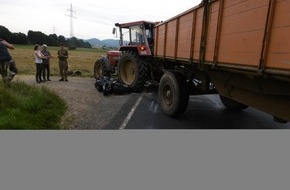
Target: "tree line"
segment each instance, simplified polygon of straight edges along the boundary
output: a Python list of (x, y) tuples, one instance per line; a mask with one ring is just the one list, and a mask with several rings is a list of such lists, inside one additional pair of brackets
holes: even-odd
[(46, 44), (49, 46), (58, 46), (62, 43), (64, 43), (69, 49), (84, 48), (92, 48), (91, 44), (90, 43), (83, 41), (85, 40), (74, 38), (76, 37), (69, 38), (65, 38), (65, 37), (61, 35), (57, 36), (58, 35), (54, 34), (47, 35), (39, 31), (35, 31), (29, 30), (27, 35), (23, 33), (13, 33), (9, 31), (10, 30), (5, 27), (0, 25), (0, 37), (13, 44), (20, 44), (24, 45), (35, 44)]

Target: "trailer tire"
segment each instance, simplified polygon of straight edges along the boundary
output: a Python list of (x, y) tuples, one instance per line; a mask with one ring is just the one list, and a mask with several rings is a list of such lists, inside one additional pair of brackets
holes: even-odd
[(187, 82), (185, 78), (182, 74), (175, 72), (165, 72), (162, 77), (159, 86), (158, 94), (160, 103), (164, 113), (169, 116), (172, 117), (176, 117), (182, 114), (186, 109), (188, 105), (189, 99), (189, 94), (187, 88)]
[(108, 59), (105, 57), (101, 57), (100, 59), (95, 62), (94, 69), (94, 75), (96, 79), (97, 80), (101, 79), (103, 77), (110, 77), (111, 69), (110, 63)]
[(142, 91), (144, 88), (144, 86), (147, 74), (147, 69), (146, 62), (140, 58), (140, 56), (136, 53), (132, 51), (128, 51), (123, 54), (118, 65), (118, 78), (121, 83), (126, 85), (135, 91)]
[(230, 110), (237, 111), (238, 111), (248, 108), (248, 106), (244, 104), (238, 102), (226, 97), (220, 95), (220, 97), (221, 101), (226, 108)]

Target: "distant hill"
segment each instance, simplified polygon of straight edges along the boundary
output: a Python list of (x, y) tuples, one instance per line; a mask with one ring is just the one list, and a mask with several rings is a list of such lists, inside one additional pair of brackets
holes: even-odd
[(96, 38), (91, 38), (93, 39), (84, 40), (89, 43), (94, 47), (100, 47), (104, 46), (109, 47), (119, 47), (119, 40), (109, 39), (104, 40), (100, 40)]

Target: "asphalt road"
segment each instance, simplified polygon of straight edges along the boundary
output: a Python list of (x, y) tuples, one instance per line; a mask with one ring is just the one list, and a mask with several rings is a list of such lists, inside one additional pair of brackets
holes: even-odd
[(163, 114), (157, 98), (157, 89), (150, 89), (143, 93), (139, 94), (137, 93), (129, 94), (130, 98), (123, 105), (118, 114), (114, 116), (105, 129), (180, 129), (290, 129), (290, 123), (284, 124), (274, 122), (272, 116), (260, 111), (250, 108), (237, 112), (230, 111), (226, 109), (221, 102), (218, 95), (213, 95), (191, 96), (187, 110), (184, 114), (177, 118), (171, 118)]
[[(95, 87), (95, 79), (89, 78), (70, 77), (69, 83), (58, 82), (59, 77), (52, 77), (52, 81), (36, 85), (50, 88), (67, 101), (69, 108), (69, 113), (66, 118), (76, 118), (75, 123), (67, 129), (290, 129), (290, 122), (286, 124), (282, 124), (274, 122), (271, 116), (265, 113), (252, 108), (248, 108), (239, 112), (233, 112), (225, 109), (218, 96), (218, 95), (191, 96), (187, 110), (184, 114), (177, 118), (171, 118), (163, 114), (157, 98), (157, 87), (151, 87), (142, 93), (133, 93), (129, 94), (104, 96)], [(35, 76), (26, 76), (18, 75), (15, 77), (30, 84), (35, 85)]]

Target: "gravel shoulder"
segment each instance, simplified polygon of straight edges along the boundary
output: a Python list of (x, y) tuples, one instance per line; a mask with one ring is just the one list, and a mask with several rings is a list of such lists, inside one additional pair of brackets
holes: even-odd
[[(105, 129), (108, 124), (118, 113), (126, 102), (129, 101), (130, 95), (105, 96), (101, 93), (95, 88), (95, 78), (73, 77), (69, 77), (67, 82), (63, 82), (58, 81), (60, 77), (54, 76), (51, 77), (51, 81), (47, 81), (43, 83), (37, 84), (35, 81), (35, 75), (16, 75), (15, 80), (23, 81), (28, 84), (40, 87), (44, 86), (53, 91), (66, 101), (68, 108), (62, 119), (62, 129)], [(119, 122), (114, 125), (121, 125)]]

